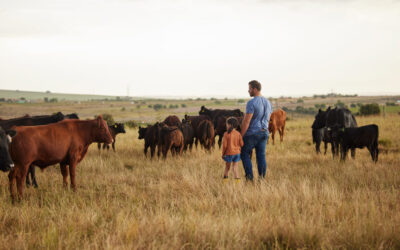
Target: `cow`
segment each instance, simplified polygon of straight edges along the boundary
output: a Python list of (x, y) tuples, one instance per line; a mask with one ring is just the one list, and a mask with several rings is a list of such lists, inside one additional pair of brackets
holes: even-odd
[(268, 126), (269, 133), (271, 134), (273, 144), (274, 144), (275, 132), (278, 131), (280, 136), (280, 141), (282, 142), (283, 140), (285, 127), (286, 117), (286, 113), (285, 111), (281, 109), (274, 110), (271, 114)]
[(214, 146), (215, 134), (214, 127), (212, 122), (208, 120), (201, 121), (197, 129), (196, 134), (197, 138), (199, 139), (200, 143), (206, 150), (210, 151), (212, 146)]
[(16, 198), (15, 187), (16, 182), (19, 197), (23, 198), (23, 183), (25, 179), (30, 165), (36, 165), (43, 169), (51, 165), (60, 163), (60, 167), (63, 178), (64, 187), (68, 185), (67, 179), (69, 172), (71, 184), (71, 188), (76, 192), (76, 181), (75, 177), (77, 164), (82, 161), (87, 152), (89, 146), (94, 142), (109, 143), (113, 140), (106, 123), (101, 116), (93, 120), (67, 120), (52, 124), (36, 126), (28, 126), (14, 127), (17, 133), (10, 144), (9, 151), (15, 166), (9, 173), (10, 191), (13, 202)]
[(240, 109), (229, 110), (227, 109), (208, 109), (204, 106), (201, 106), (201, 108), (199, 112), (199, 115), (205, 115), (209, 116), (214, 123), (214, 126), (216, 126), (215, 122), (217, 117), (224, 116), (230, 117), (231, 116), (240, 117), (244, 116), (243, 112), (240, 111)]
[(376, 124), (366, 125), (367, 126), (344, 128), (346, 127), (334, 126), (332, 129), (332, 133), (333, 139), (339, 142), (340, 146), (340, 152), (341, 160), (345, 161), (347, 157), (347, 153), (349, 149), (362, 148), (367, 147), (370, 153), (371, 157), (374, 162), (378, 162), (378, 153), (379, 155), (378, 145), (379, 129)]
[(176, 154), (181, 155), (183, 150), (184, 144), (184, 139), (182, 131), (176, 126), (169, 126), (163, 123), (159, 123), (156, 125), (158, 129), (156, 130), (158, 134), (158, 156), (159, 158), (162, 151), (163, 157), (166, 160), (167, 156), (169, 150), (173, 156)]
[[(109, 125), (108, 128), (109, 126), (110, 133), (113, 138), (112, 147), (112, 148), (115, 153), (115, 149), (116, 135), (120, 133), (126, 133), (123, 123), (116, 123), (113, 125)], [(108, 144), (103, 143), (103, 151), (106, 147), (108, 151), (110, 147)], [(98, 148), (100, 151), (101, 147), (101, 143), (98, 143)]]
[[(224, 116), (220, 116), (222, 117), (218, 117), (217, 120), (215, 130), (215, 136), (219, 135), (218, 144), (219, 148), (221, 148), (222, 140), (223, 137), (225, 132), (227, 131), (226, 128), (226, 120), (230, 117)], [(239, 127), (238, 125), (237, 129), (239, 132), (241, 129), (241, 124), (243, 120), (243, 117), (235, 117), (238, 121), (239, 123)]]
[(169, 126), (173, 126), (180, 127), (182, 124), (180, 120), (177, 116), (173, 115), (169, 116), (162, 122), (165, 124)]
[(4, 172), (8, 171), (14, 167), (14, 164), (9, 153), (9, 145), (11, 142), (13, 137), (16, 135), (16, 131), (11, 129), (6, 131), (4, 131), (0, 126), (0, 170)]
[(145, 128), (143, 128), (139, 126), (139, 135), (138, 139), (144, 139), (144, 153), (147, 158), (147, 151), (150, 146), (150, 150), (151, 158), (153, 158), (155, 151), (156, 148), (158, 144), (158, 131), (159, 127), (158, 125), (159, 123), (158, 122), (153, 125), (150, 125)]
[[(331, 129), (336, 126), (348, 128), (349, 127), (357, 127), (357, 123), (354, 117), (348, 109), (344, 108), (337, 108), (331, 109), (330, 107), (325, 111), (319, 110), (315, 117), (315, 119), (312, 125), (312, 129), (320, 129), (326, 127), (328, 132), (328, 136), (332, 139), (331, 143), (332, 145), (332, 154), (334, 158), (339, 155), (339, 145), (338, 141), (333, 138)], [(351, 153), (352, 157), (355, 157), (355, 148), (351, 149)]]
[(192, 149), (194, 141), (195, 133), (190, 121), (188, 120), (187, 122), (184, 118), (182, 122), (181, 130), (183, 134), (184, 140), (184, 146), (183, 150), (186, 152), (188, 148), (192, 151)]
[(316, 144), (315, 149), (316, 147), (316, 152), (317, 154), (320, 153), (320, 148), (321, 142), (324, 142), (324, 155), (326, 155), (327, 149), (327, 144), (330, 143), (332, 147), (332, 141), (328, 133), (327, 128), (322, 128), (320, 129), (312, 129), (312, 133), (313, 143)]
[[(42, 125), (54, 123), (61, 121), (65, 119), (80, 119), (76, 113), (65, 115), (60, 112), (51, 115), (47, 115), (31, 116), (28, 114), (22, 117), (16, 118), (0, 121), (0, 127), (3, 127), (4, 129), (8, 129), (14, 126), (29, 126)], [(29, 171), (26, 180), (26, 185), (30, 187), (32, 181), (33, 186), (38, 189), (38, 185), (36, 179), (35, 172), (35, 168), (32, 164), (29, 169)], [(31, 178), (30, 182), (29, 174)]]
[(193, 128), (195, 135), (195, 144), (197, 149), (199, 139), (197, 136), (197, 130), (199, 126), (200, 123), (205, 120), (210, 120), (211, 122), (211, 118), (210, 117), (206, 115), (192, 116), (185, 115), (185, 117), (182, 121), (182, 122), (189, 121)]

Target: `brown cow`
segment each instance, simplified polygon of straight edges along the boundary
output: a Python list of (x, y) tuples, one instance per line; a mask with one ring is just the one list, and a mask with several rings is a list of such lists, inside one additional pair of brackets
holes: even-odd
[(177, 116), (173, 115), (172, 115), (170, 116), (169, 116), (165, 119), (163, 123), (169, 126), (174, 126), (181, 127), (182, 124), (180, 120)]
[(164, 160), (166, 158), (167, 158), (168, 151), (171, 151), (172, 156), (173, 155), (177, 154), (181, 155), (183, 150), (184, 144), (184, 138), (182, 132), (178, 127), (174, 126), (167, 126), (166, 124), (160, 123), (158, 124), (159, 130), (158, 128), (159, 135), (158, 156), (160, 156), (160, 151), (162, 151)]
[(204, 121), (205, 120), (210, 120), (211, 122), (211, 118), (210, 117), (206, 115), (192, 116), (185, 115), (184, 121), (189, 121), (193, 128), (195, 135), (195, 144), (197, 149), (198, 143), (200, 138), (197, 137), (197, 130), (199, 126), (200, 122)]
[[(75, 174), (77, 164), (84, 158), (91, 143), (95, 142), (108, 143), (113, 142), (107, 125), (101, 116), (93, 120), (67, 120), (52, 124), (46, 125), (35, 126), (15, 127), (17, 134), (10, 145), (9, 151), (15, 165), (9, 176), (11, 197), (14, 202), (15, 198), (15, 184), (16, 182), (19, 195), (22, 199), (23, 193), (24, 181), (30, 165), (36, 165), (43, 169), (51, 165), (59, 163), (63, 177), (63, 182), (66, 187), (67, 183), (68, 171), (70, 175), (71, 187), (76, 191), (76, 185)], [(69, 165), (69, 172), (66, 166)]]
[(211, 150), (211, 147), (214, 146), (215, 134), (214, 127), (212, 122), (208, 120), (201, 121), (197, 129), (196, 134), (197, 138), (199, 139), (200, 143), (205, 149), (210, 150)]
[(280, 141), (282, 142), (283, 140), (285, 127), (286, 117), (286, 113), (284, 110), (280, 109), (273, 111), (270, 117), (268, 128), (269, 132), (271, 133), (272, 137), (273, 145), (274, 143), (274, 136), (276, 131), (278, 131), (280, 136)]

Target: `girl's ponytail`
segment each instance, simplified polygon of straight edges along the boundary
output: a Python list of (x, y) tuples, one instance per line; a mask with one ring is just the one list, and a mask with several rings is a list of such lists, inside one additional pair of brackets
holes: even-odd
[(229, 117), (226, 122), (231, 125), (227, 132), (228, 132), (229, 135), (233, 130), (234, 129), (236, 129), (237, 128), (239, 124), (238, 120), (234, 117)]

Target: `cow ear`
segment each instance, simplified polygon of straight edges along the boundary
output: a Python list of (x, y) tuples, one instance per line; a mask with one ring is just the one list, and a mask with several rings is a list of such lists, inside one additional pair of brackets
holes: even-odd
[(13, 137), (18, 133), (14, 130), (10, 130), (12, 129), (8, 130), (7, 129), (6, 134), (9, 135), (11, 137)]

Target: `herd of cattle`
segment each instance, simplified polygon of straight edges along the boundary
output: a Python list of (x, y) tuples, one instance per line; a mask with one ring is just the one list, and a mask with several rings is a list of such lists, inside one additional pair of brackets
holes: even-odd
[[(34, 116), (27, 116), (6, 120), (0, 119), (0, 170), (5, 172), (10, 171), (9, 176), (11, 197), (14, 201), (16, 196), (15, 185), (17, 186), (18, 194), (22, 197), (24, 184), (38, 186), (35, 176), (35, 166), (43, 168), (59, 163), (64, 185), (68, 184), (67, 179), (69, 174), (72, 189), (76, 189), (75, 173), (77, 164), (84, 158), (90, 145), (94, 142), (98, 143), (98, 148), (109, 149), (110, 143), (115, 152), (115, 146), (116, 134), (125, 133), (124, 123), (116, 123), (108, 126), (101, 116), (93, 120), (79, 120), (77, 113), (65, 115), (60, 112), (52, 115)], [(230, 110), (222, 109), (208, 109), (202, 105), (198, 116), (186, 116), (181, 120), (175, 115), (168, 116), (163, 122), (157, 122), (146, 127), (139, 127), (139, 139), (144, 139), (144, 155), (150, 147), (150, 156), (153, 157), (158, 147), (157, 155), (166, 158), (169, 151), (173, 155), (179, 155), (188, 150), (192, 150), (193, 144), (200, 145), (207, 150), (214, 148), (216, 135), (218, 138), (218, 144), (221, 148), (222, 137), (226, 131), (226, 119), (230, 117), (236, 117), (241, 125), (243, 114), (239, 109)], [(378, 161), (378, 127), (374, 125), (358, 127), (354, 117), (348, 109), (329, 108), (325, 111), (319, 111), (312, 126), (312, 136), (318, 154), (321, 142), (325, 142), (325, 152), (326, 154), (327, 143), (331, 143), (333, 157), (337, 156), (341, 151), (341, 159), (345, 161), (348, 150), (351, 150), (353, 159), (355, 155), (355, 148), (367, 147), (374, 162)], [(269, 129), (274, 144), (274, 136), (277, 130), (282, 143), (285, 129), (286, 115), (285, 111), (279, 109), (270, 114)]]

